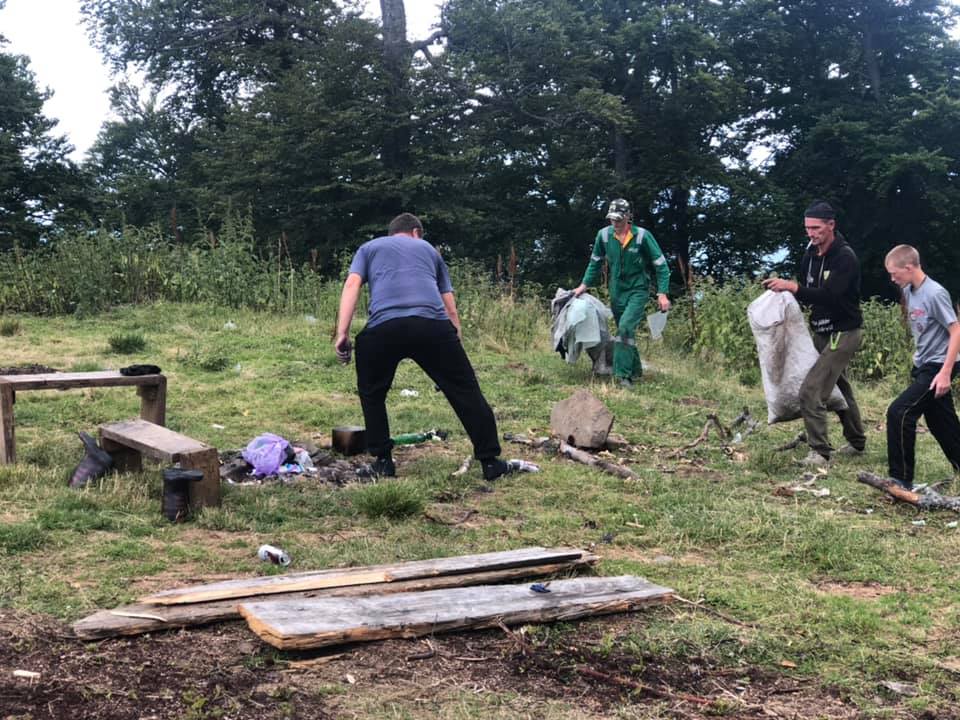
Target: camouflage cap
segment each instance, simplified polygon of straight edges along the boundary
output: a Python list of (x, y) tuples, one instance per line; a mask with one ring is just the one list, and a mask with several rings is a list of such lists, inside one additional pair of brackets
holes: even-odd
[(609, 220), (619, 221), (630, 216), (631, 212), (629, 202), (624, 199), (616, 199), (610, 202), (606, 218)]

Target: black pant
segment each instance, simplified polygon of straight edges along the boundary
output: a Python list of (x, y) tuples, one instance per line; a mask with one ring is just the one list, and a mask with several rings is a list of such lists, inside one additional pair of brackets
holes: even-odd
[[(955, 410), (951, 391), (939, 398), (935, 397), (930, 385), (934, 377), (942, 368), (941, 363), (928, 363), (912, 369), (911, 375), (912, 383), (887, 409), (887, 438), (889, 475), (894, 478), (912, 484), (914, 478), (916, 426), (920, 415), (924, 417), (929, 429), (955, 470), (960, 472), (960, 422)], [(959, 366), (953, 368), (953, 377), (958, 373)]]
[(385, 400), (394, 378), (396, 369), (402, 359), (408, 358), (417, 363), (442, 391), (463, 425), (474, 446), (475, 457), (479, 459), (493, 459), (501, 453), (494, 414), (482, 393), (473, 369), (451, 322), (417, 317), (402, 317), (365, 328), (356, 336), (356, 365), (358, 390), (365, 421), (369, 453), (380, 456), (392, 448)]

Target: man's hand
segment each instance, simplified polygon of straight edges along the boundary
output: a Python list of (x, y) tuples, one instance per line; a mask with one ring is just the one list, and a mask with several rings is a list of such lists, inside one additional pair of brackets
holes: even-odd
[(659, 310), (663, 312), (668, 312), (671, 307), (671, 303), (669, 299), (666, 294), (662, 293), (657, 293), (657, 302)]
[(588, 288), (586, 285), (581, 283), (580, 285), (573, 289), (573, 293), (575, 297), (578, 297), (588, 290)]
[(778, 278), (769, 278), (762, 281), (762, 284), (765, 289), (777, 292), (790, 292), (795, 294), (799, 288), (799, 284), (795, 281)]
[(339, 333), (334, 343), (334, 348), (338, 360), (343, 364), (347, 364), (351, 361), (352, 344), (347, 333)]
[(946, 373), (941, 370), (933, 379), (929, 387), (929, 389), (933, 390), (936, 398), (942, 397), (950, 391), (952, 379), (950, 373)]

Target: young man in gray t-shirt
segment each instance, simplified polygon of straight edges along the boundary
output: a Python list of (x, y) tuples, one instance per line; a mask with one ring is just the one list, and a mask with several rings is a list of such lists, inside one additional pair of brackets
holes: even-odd
[(918, 250), (908, 245), (898, 245), (886, 255), (885, 266), (892, 281), (902, 288), (907, 317), (916, 347), (910, 385), (887, 409), (888, 466), (890, 477), (911, 490), (914, 477), (916, 428), (920, 415), (925, 418), (927, 425), (956, 472), (960, 470), (960, 425), (951, 394), (951, 383), (958, 370), (955, 364), (960, 346), (960, 325), (948, 292), (921, 269)]

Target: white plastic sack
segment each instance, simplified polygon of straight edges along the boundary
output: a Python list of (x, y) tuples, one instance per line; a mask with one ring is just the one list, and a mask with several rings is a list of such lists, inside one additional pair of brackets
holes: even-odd
[(651, 339), (655, 341), (661, 340), (668, 316), (668, 312), (658, 311), (647, 315), (647, 322), (650, 333)]
[[(778, 293), (767, 291), (751, 303), (747, 310), (748, 319), (757, 346), (764, 392), (768, 408), (768, 424), (801, 418), (799, 394), (802, 383), (819, 355), (814, 346), (801, 310), (794, 296), (788, 292)], [(846, 404), (838, 388), (834, 387), (827, 402), (827, 409), (834, 411), (847, 409)]]

